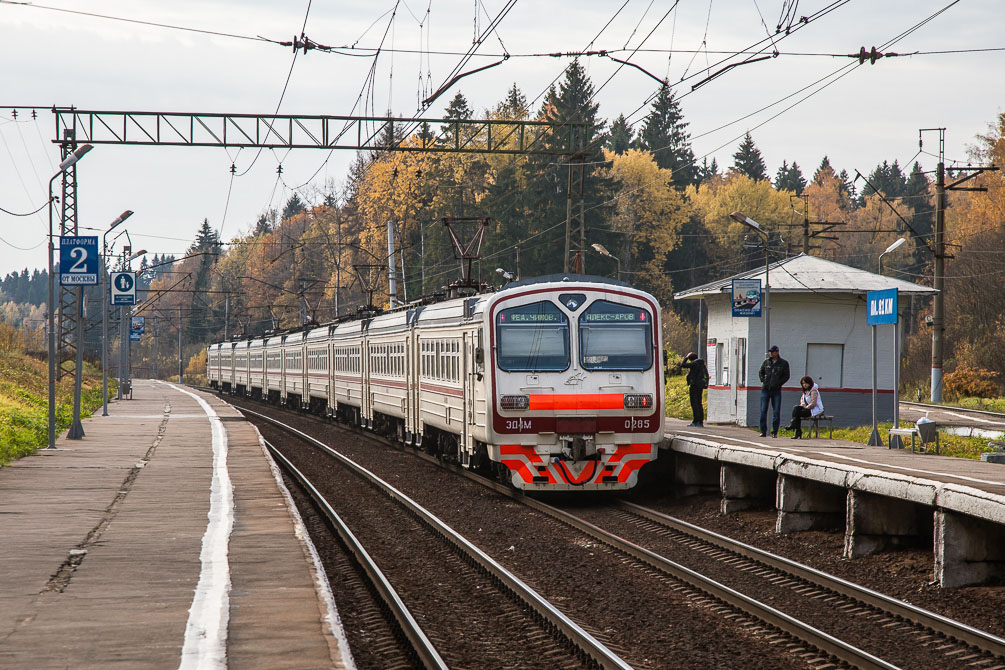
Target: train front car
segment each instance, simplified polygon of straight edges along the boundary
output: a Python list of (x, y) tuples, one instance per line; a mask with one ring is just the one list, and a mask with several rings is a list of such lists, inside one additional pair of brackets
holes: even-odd
[(525, 490), (621, 490), (635, 486), (640, 468), (655, 459), (663, 433), (663, 369), (659, 305), (651, 295), (617, 282), (587, 276), (561, 281), (537, 280), (512, 284), (490, 298), (484, 313), (489, 339), (491, 361), (487, 361), (487, 394), (491, 399), (489, 457), (509, 469), (512, 485)]

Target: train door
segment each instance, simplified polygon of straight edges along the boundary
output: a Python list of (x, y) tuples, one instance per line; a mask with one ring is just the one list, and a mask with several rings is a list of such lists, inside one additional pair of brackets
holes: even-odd
[(473, 386), (471, 376), (473, 372), (472, 358), (473, 354), (472, 333), (465, 331), (462, 335), (460, 358), (463, 400), (462, 401), (462, 432), (461, 441), (462, 463), (467, 465), (468, 461), (469, 448), (471, 444), (471, 435), (474, 412), (473, 407)]
[(407, 349), (406, 364), (408, 368), (406, 378), (406, 411), (406, 442), (414, 443), (418, 438), (418, 394), (420, 365), (418, 347), (418, 337), (414, 328), (410, 328), (407, 337)]
[(370, 341), (361, 339), (360, 344), (361, 404), (361, 421), (365, 427), (370, 428), (372, 415), (372, 403), (371, 390), (369, 381), (370, 373)]

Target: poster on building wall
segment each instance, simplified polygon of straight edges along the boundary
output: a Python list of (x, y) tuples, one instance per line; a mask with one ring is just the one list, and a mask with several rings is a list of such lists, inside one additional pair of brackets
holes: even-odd
[(709, 382), (709, 386), (714, 386), (719, 384), (718, 377), (717, 350), (717, 342), (716, 338), (708, 338), (706, 344), (706, 355), (705, 359), (710, 378)]
[(761, 317), (761, 279), (732, 279), (732, 317)]

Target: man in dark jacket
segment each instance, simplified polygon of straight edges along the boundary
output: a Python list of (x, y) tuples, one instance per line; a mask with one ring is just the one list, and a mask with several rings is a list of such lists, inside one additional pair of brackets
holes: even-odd
[(690, 351), (678, 365), (682, 368), (688, 368), (686, 380), (689, 390), (689, 395), (692, 412), (693, 420), (690, 426), (695, 427), (703, 427), (704, 412), (703, 407), (703, 392), (706, 387), (707, 371), (704, 360), (699, 358), (696, 353)]
[(766, 437), (768, 428), (767, 417), (768, 404), (771, 403), (773, 412), (772, 437), (777, 437), (780, 420), (781, 398), (782, 387), (788, 381), (790, 374), (789, 363), (780, 357), (778, 345), (772, 345), (769, 350), (769, 358), (765, 359), (759, 370), (759, 378), (762, 383), (762, 387), (760, 399), (760, 437)]

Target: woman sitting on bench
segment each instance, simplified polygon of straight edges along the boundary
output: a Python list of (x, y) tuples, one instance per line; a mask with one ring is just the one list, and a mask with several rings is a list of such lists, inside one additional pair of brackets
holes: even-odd
[(801, 419), (814, 417), (822, 414), (824, 410), (818, 386), (809, 375), (802, 377), (800, 381), (802, 392), (800, 403), (793, 408), (791, 422), (785, 429), (795, 431), (792, 439), (798, 439), (802, 437)]

